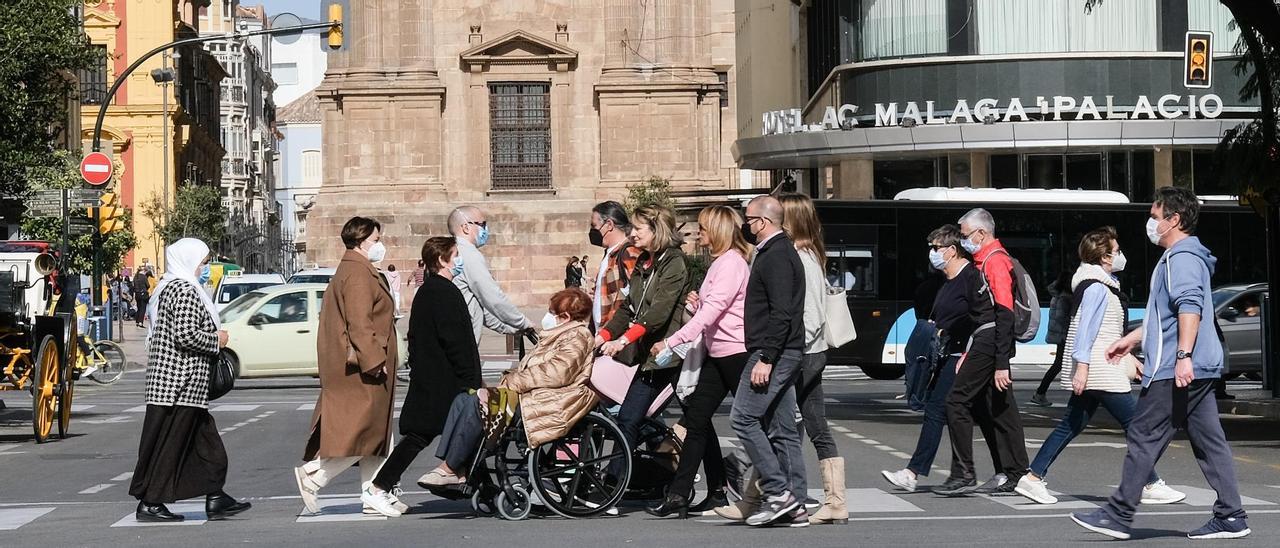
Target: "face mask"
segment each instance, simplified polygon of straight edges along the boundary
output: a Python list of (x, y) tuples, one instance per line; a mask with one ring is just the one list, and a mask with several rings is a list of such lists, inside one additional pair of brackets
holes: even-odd
[(207, 284), (211, 278), (211, 268), (209, 264), (204, 264), (200, 272), (198, 280), (201, 285)]
[(547, 312), (542, 319), (541, 324), (544, 331), (548, 331), (554, 329), (560, 325), (560, 321), (558, 317), (550, 312)]
[(368, 258), (372, 263), (376, 263), (380, 262), (385, 258), (386, 250), (385, 246), (381, 241), (376, 242), (367, 250)]
[(934, 249), (929, 252), (929, 260), (933, 268), (940, 271), (944, 270), (947, 263), (947, 261), (940, 249)]
[(1118, 250), (1113, 257), (1112, 272), (1119, 272), (1123, 271), (1127, 263), (1127, 259), (1123, 253)]
[(1158, 245), (1161, 238), (1164, 234), (1159, 231), (1159, 225), (1161, 221), (1159, 221), (1153, 218), (1148, 218), (1146, 225), (1146, 233), (1149, 240), (1153, 245)]
[(744, 238), (748, 243), (752, 245), (756, 245), (757, 241), (757, 237), (751, 230), (751, 222), (745, 222), (741, 228), (742, 234)]
[(593, 227), (589, 231), (588, 235), (590, 244), (597, 247), (604, 247), (604, 243), (603, 236), (599, 229)]
[(487, 225), (485, 226), (481, 226), (479, 232), (477, 236), (476, 244), (475, 244), (477, 248), (482, 247), (488, 243), (490, 237), (490, 233)]
[(463, 264), (462, 259), (459, 257), (454, 259), (454, 263), (450, 271), (451, 276), (455, 278), (459, 276), (463, 273)]
[(960, 241), (962, 247), (970, 254), (976, 254), (980, 249), (980, 245), (976, 244), (970, 238), (965, 238)]

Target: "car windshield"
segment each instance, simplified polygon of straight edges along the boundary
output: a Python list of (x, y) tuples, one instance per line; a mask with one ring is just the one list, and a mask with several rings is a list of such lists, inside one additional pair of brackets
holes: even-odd
[(254, 305), (254, 304), (267, 293), (260, 291), (253, 291), (242, 295), (236, 299), (221, 311), (219, 315), (221, 322), (230, 322), (235, 320), (241, 316)]
[(293, 284), (314, 283), (328, 283), (332, 276), (327, 274), (299, 274), (290, 278), (289, 283)]
[(254, 283), (238, 283), (229, 285), (225, 284), (220, 287), (216, 303), (221, 304), (230, 303), (246, 293), (255, 290), (275, 285), (279, 285), (278, 282), (256, 282)]

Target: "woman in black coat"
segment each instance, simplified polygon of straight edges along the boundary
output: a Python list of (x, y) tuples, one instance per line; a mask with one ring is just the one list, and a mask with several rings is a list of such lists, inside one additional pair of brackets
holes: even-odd
[(390, 491), (399, 481), (402, 474), (422, 450), (441, 434), (450, 407), (457, 394), (482, 387), (481, 362), (469, 319), (469, 312), (460, 291), (452, 282), (453, 277), (461, 272), (461, 264), (457, 263), (456, 239), (452, 237), (432, 237), (422, 247), (422, 257), (428, 272), (412, 303), (408, 335), (410, 382), (399, 422), (401, 439), (374, 480), (372, 489), (384, 492)]

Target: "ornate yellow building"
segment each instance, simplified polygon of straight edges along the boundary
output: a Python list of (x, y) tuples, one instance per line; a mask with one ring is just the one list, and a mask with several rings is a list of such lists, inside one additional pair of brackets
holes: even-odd
[[(113, 183), (124, 204), (134, 210), (134, 230), (140, 245), (125, 261), (130, 267), (149, 257), (153, 264), (163, 265), (162, 243), (154, 232), (154, 221), (142, 213), (142, 204), (154, 197), (173, 202), (179, 184), (219, 184), (223, 149), (219, 141), (219, 83), (226, 74), (216, 59), (197, 45), (179, 48), (173, 58), (153, 57), (132, 74), (111, 100), (102, 129), (103, 151), (113, 156), (118, 175)], [(119, 74), (138, 58), (161, 44), (198, 35), (201, 14), (207, 10), (211, 0), (85, 0), (84, 26), (93, 46), (106, 50), (103, 64), (81, 76), (82, 134), (86, 151), (91, 147), (96, 117), (107, 93)], [(163, 66), (174, 67), (175, 81), (162, 85), (153, 80), (152, 71)]]

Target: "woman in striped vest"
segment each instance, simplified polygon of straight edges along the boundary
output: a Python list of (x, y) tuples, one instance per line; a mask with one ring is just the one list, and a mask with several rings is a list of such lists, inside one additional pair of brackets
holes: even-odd
[[(1117, 363), (1109, 363), (1105, 358), (1106, 349), (1123, 335), (1127, 317), (1126, 310), (1120, 298), (1120, 284), (1114, 273), (1123, 271), (1126, 260), (1120, 249), (1115, 228), (1108, 226), (1088, 232), (1079, 243), (1078, 252), (1081, 263), (1071, 281), (1071, 318), (1065, 342), (1064, 363), (1070, 364), (1069, 376), (1062, 377), (1061, 384), (1072, 393), (1061, 421), (1044, 442), (1031, 465), (1031, 471), (1020, 479), (1015, 491), (1040, 504), (1052, 504), (1058, 501), (1048, 490), (1044, 479), (1050, 466), (1066, 447), (1088, 424), (1095, 411), (1101, 404), (1126, 430), (1136, 411), (1136, 399), (1131, 393), (1132, 379), (1140, 374), (1140, 365), (1131, 355)], [(1182, 500), (1186, 495), (1171, 488), (1153, 471), (1143, 492), (1142, 504), (1170, 504)]]

